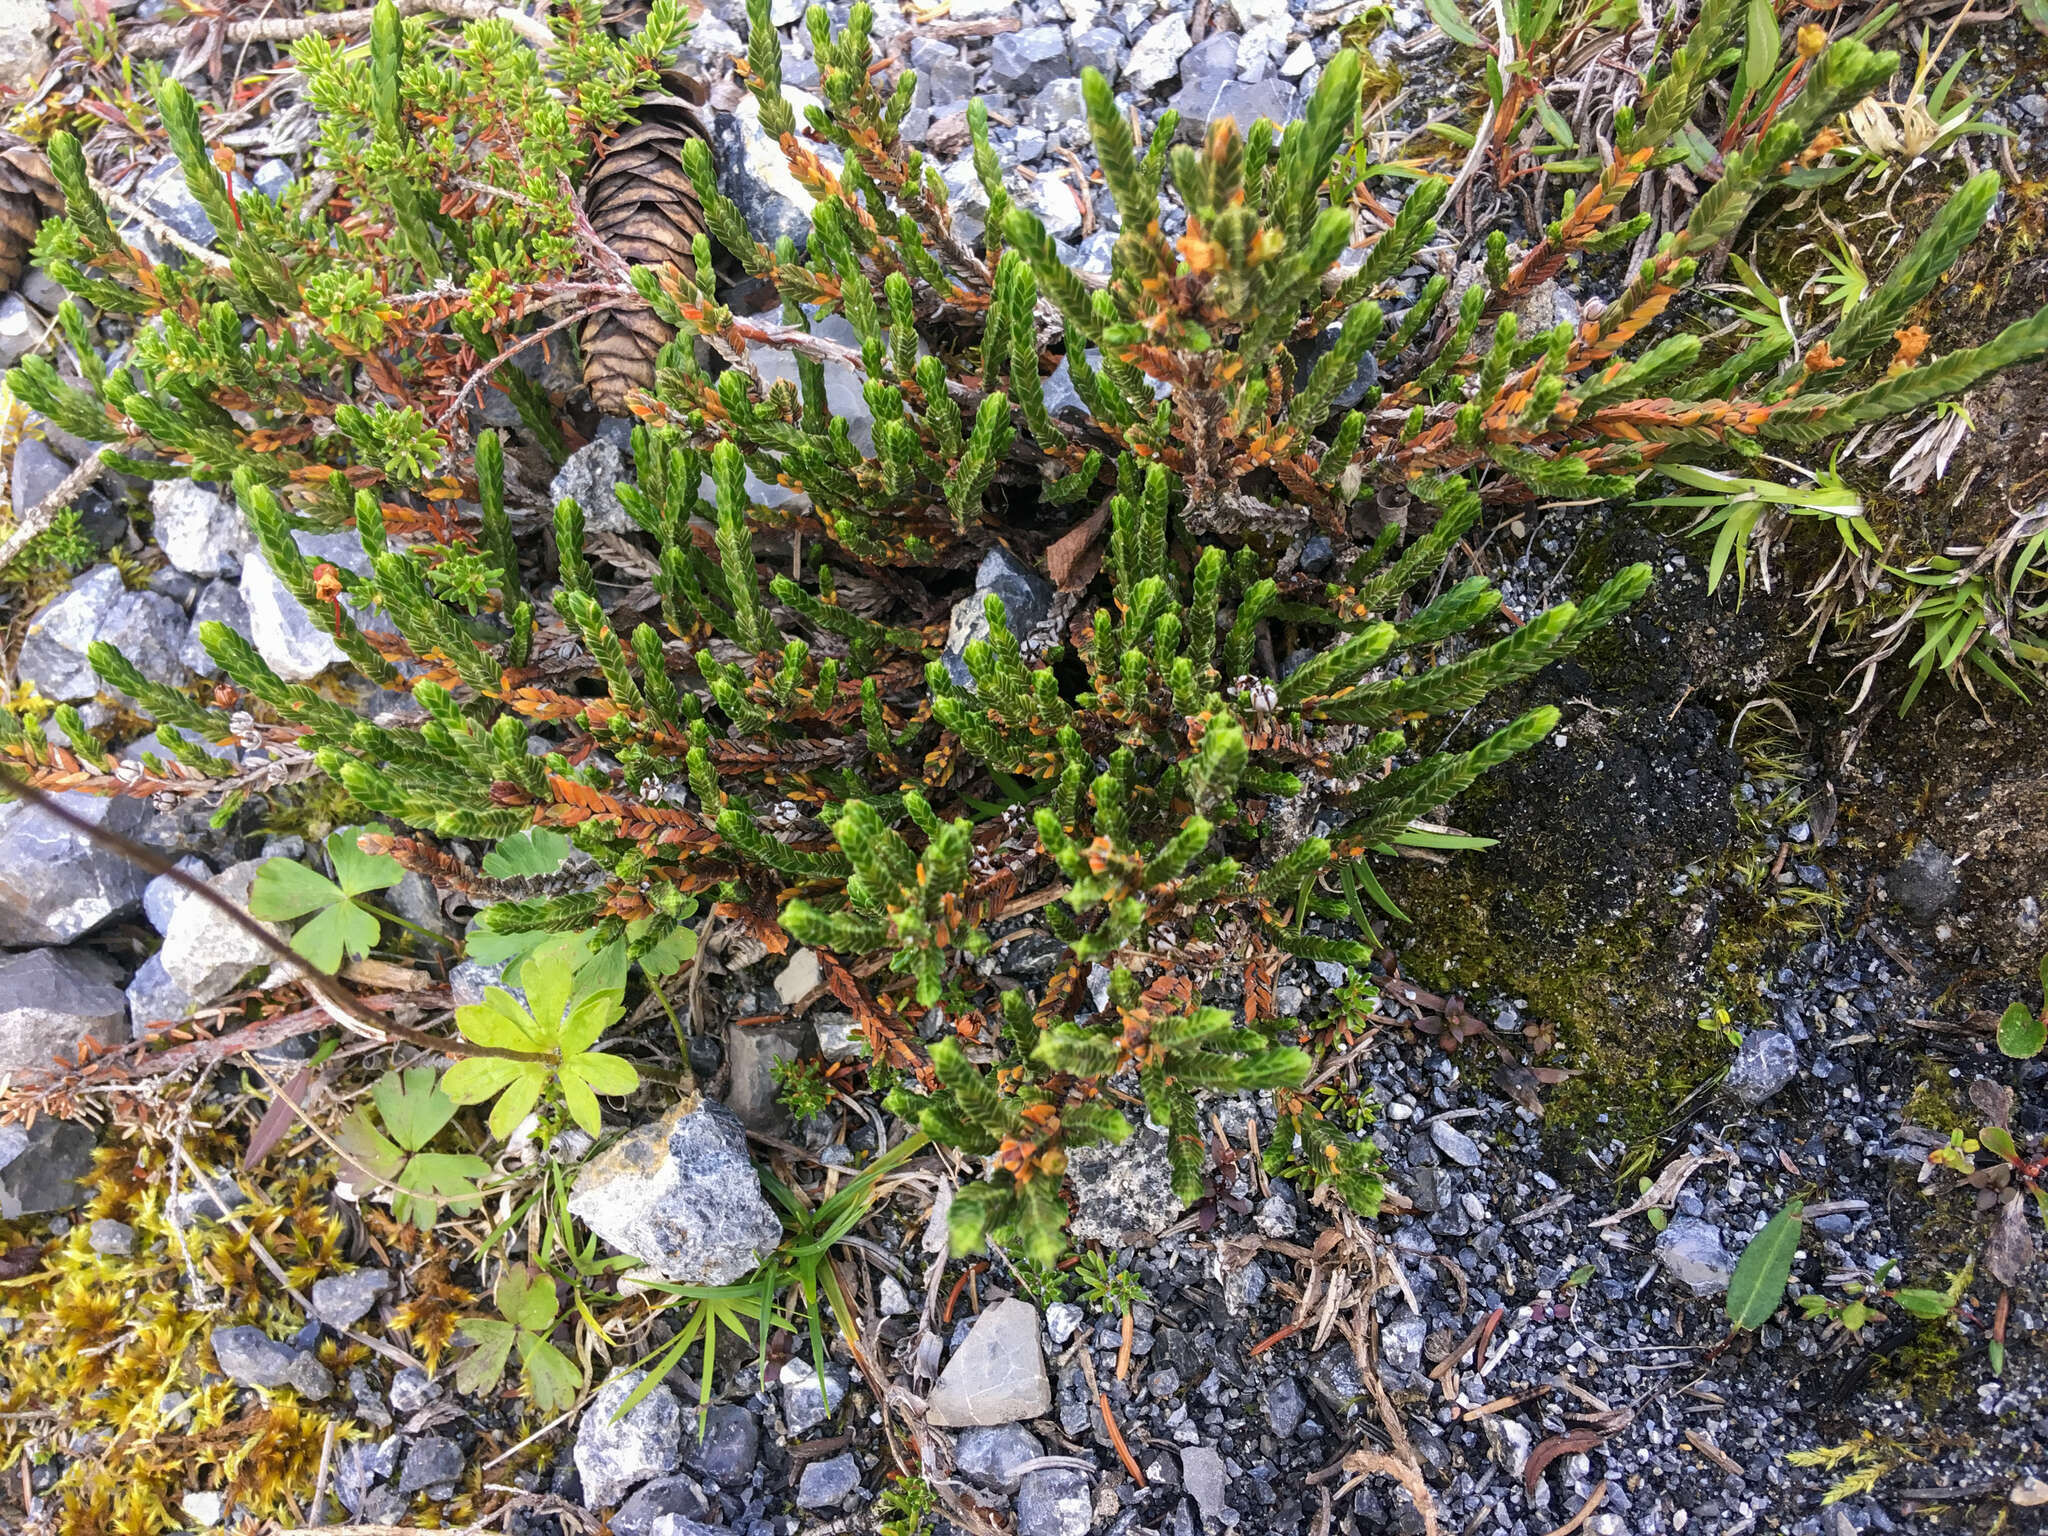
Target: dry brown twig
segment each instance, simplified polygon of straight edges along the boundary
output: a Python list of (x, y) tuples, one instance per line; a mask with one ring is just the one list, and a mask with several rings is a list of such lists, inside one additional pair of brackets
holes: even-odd
[(97, 482), (105, 468), (100, 457), (96, 453), (71, 471), (59, 485), (25, 514), (0, 542), (0, 569), (4, 569), (32, 539), (49, 528), (57, 517)]
[[(325, 36), (369, 30), (374, 12), (371, 8), (290, 18), (262, 18), (228, 23), (222, 31), (223, 43), (288, 42), (307, 36)], [(466, 20), (501, 19), (539, 50), (548, 51), (555, 46), (555, 36), (545, 23), (512, 6), (496, 4), (493, 0), (397, 0), (401, 14), (431, 12)], [(192, 39), (193, 26), (164, 24), (137, 29), (123, 37), (123, 46), (131, 57), (158, 58), (176, 54)]]

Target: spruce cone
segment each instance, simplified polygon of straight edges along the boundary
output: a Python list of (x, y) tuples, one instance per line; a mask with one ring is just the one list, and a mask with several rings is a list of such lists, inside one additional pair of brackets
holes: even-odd
[[(704, 227), (699, 199), (681, 164), (683, 147), (693, 136), (709, 142), (709, 126), (700, 109), (701, 86), (671, 71), (662, 75), (662, 92), (642, 99), (636, 122), (613, 139), (587, 180), (582, 194), (585, 212), (598, 237), (630, 265), (672, 265), (694, 276), (692, 240)], [(599, 411), (623, 415), (629, 390), (653, 388), (655, 356), (675, 333), (649, 309), (608, 309), (585, 322), (581, 335), (584, 380)]]
[(0, 293), (12, 289), (26, 267), (42, 216), (62, 210), (63, 198), (41, 148), (12, 134), (0, 134)]

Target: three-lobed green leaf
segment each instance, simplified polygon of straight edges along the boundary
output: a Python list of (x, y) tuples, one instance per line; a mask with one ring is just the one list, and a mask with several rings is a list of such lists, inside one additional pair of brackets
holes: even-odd
[(516, 1348), (521, 1363), (524, 1385), (537, 1410), (550, 1414), (572, 1405), (584, 1382), (580, 1371), (548, 1337), (560, 1313), (554, 1278), (545, 1271), (522, 1265), (507, 1265), (500, 1277), (493, 1296), (502, 1319), (468, 1318), (459, 1326), (463, 1337), (477, 1347), (458, 1364), (454, 1380), (459, 1391), (472, 1394), (490, 1391), (502, 1377), (508, 1358)]
[(429, 1066), (386, 1072), (371, 1089), (376, 1115), (363, 1105), (339, 1129), (337, 1140), (344, 1153), (372, 1177), (390, 1187), (392, 1216), (423, 1230), (432, 1227), (444, 1205), (459, 1215), (474, 1211), (479, 1197), (478, 1181), (489, 1175), (489, 1166), (482, 1158), (468, 1154), (432, 1152), (426, 1149), (453, 1116), (458, 1105), (436, 1085), (434, 1071)]
[(354, 898), (396, 885), (404, 878), (404, 870), (392, 856), (366, 854), (357, 846), (360, 835), (387, 832), (381, 824), (337, 830), (324, 843), (338, 878), (332, 880), (304, 864), (284, 859), (271, 859), (258, 870), (247, 898), (251, 915), (267, 921), (285, 921), (316, 914), (293, 935), (292, 948), (324, 972), (337, 971), (346, 957), (361, 958), (375, 946), (382, 932), (379, 918)]

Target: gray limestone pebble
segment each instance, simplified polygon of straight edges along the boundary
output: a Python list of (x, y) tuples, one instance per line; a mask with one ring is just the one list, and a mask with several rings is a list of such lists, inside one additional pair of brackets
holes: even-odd
[(799, 1480), (795, 1502), (800, 1509), (820, 1509), (836, 1506), (860, 1486), (860, 1470), (853, 1453), (848, 1450), (830, 1458), (806, 1463)]
[(1002, 1425), (973, 1427), (963, 1430), (954, 1441), (954, 1459), (960, 1474), (969, 1481), (990, 1491), (1015, 1492), (1022, 1474), (1016, 1469), (1044, 1454), (1043, 1442), (1020, 1423)]
[(1725, 1291), (1734, 1271), (1736, 1259), (1728, 1253), (1721, 1229), (1705, 1220), (1688, 1216), (1672, 1218), (1663, 1232), (1658, 1234), (1654, 1247), (1655, 1256), (1674, 1279), (1688, 1286), (1695, 1296), (1709, 1296)]
[(84, 951), (42, 948), (0, 956), (0, 1074), (49, 1071), (58, 1059), (75, 1060), (83, 1042), (122, 1043), (128, 1039), (126, 1002), (116, 969), (102, 956)]
[(931, 1422), (948, 1428), (1004, 1424), (1041, 1416), (1051, 1404), (1051, 1390), (1038, 1340), (1039, 1314), (1027, 1301), (1007, 1297), (981, 1313), (941, 1374), (928, 1400)]
[(1017, 1536), (1087, 1536), (1093, 1525), (1093, 1503), (1088, 1476), (1071, 1468), (1043, 1468), (1027, 1473), (1022, 1478), (1016, 1496)]
[(665, 1385), (655, 1385), (631, 1410), (619, 1415), (626, 1400), (644, 1380), (643, 1372), (630, 1371), (614, 1376), (595, 1394), (580, 1421), (573, 1455), (582, 1482), (584, 1506), (594, 1511), (611, 1508), (638, 1484), (673, 1471), (677, 1465), (681, 1436), (681, 1413), (676, 1397)]

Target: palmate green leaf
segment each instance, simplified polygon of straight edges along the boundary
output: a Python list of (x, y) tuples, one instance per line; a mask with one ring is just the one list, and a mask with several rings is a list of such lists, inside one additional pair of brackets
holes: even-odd
[(552, 874), (559, 870), (571, 849), (568, 839), (549, 828), (537, 827), (502, 839), (482, 860), (483, 872), (497, 879), (529, 878)]
[(493, 1300), (501, 1315), (524, 1331), (543, 1334), (552, 1328), (559, 1313), (554, 1277), (545, 1271), (526, 1265), (507, 1265), (494, 1288)]
[(337, 1131), (336, 1141), (348, 1158), (379, 1181), (394, 1182), (407, 1161), (407, 1153), (382, 1133), (368, 1106), (359, 1106)]
[(596, 1094), (621, 1095), (637, 1090), (640, 1080), (637, 1070), (622, 1058), (599, 1052), (587, 1052), (566, 1057), (560, 1069), (559, 1083), (565, 1104), (576, 1123), (593, 1136), (602, 1130), (601, 1112), (596, 1099)]
[(457, 1062), (443, 1075), (442, 1090), (459, 1105), (478, 1104), (497, 1098), (488, 1122), (491, 1134), (504, 1141), (538, 1102), (553, 1073), (547, 1061), (520, 1061), (502, 1057), (468, 1057)]
[(478, 1347), (459, 1362), (453, 1380), (458, 1391), (469, 1396), (489, 1393), (502, 1378), (511, 1349), (520, 1336), (520, 1330), (509, 1322), (483, 1318), (467, 1318), (460, 1323), (458, 1330), (462, 1338)]
[(459, 1216), (473, 1213), (480, 1198), (478, 1183), (490, 1174), (489, 1164), (473, 1154), (424, 1152), (414, 1155), (394, 1181), (404, 1193), (394, 1195), (392, 1206), (394, 1216), (424, 1229), (432, 1225), (442, 1205)]
[(541, 1053), (555, 1043), (552, 1033), (542, 1031), (527, 1010), (506, 990), (494, 987), (486, 990), (484, 1003), (465, 1006), (456, 1010), (456, 1022), (463, 1036), (478, 1045), (493, 1049)]
[(335, 972), (342, 966), (344, 955), (361, 957), (375, 947), (381, 933), (380, 920), (345, 897), (327, 908), (301, 927), (293, 936), (291, 947), (322, 971)]
[(397, 885), (403, 880), (405, 871), (396, 858), (388, 854), (371, 855), (361, 851), (357, 840), (364, 835), (387, 835), (390, 829), (380, 823), (338, 830), (327, 838), (325, 844), (342, 891), (351, 897)]
[(521, 1332), (518, 1343), (525, 1385), (537, 1411), (544, 1415), (551, 1415), (566, 1409), (574, 1403), (584, 1384), (583, 1374), (565, 1354), (545, 1337)]
[(422, 1151), (454, 1115), (457, 1106), (437, 1087), (435, 1070), (423, 1066), (385, 1073), (372, 1088), (372, 1098), (387, 1130), (399, 1146), (409, 1151)]
[(1789, 1281), (1791, 1266), (1802, 1235), (1801, 1202), (1796, 1200), (1776, 1214), (1744, 1249), (1730, 1282), (1724, 1306), (1732, 1329), (1745, 1330), (1761, 1327), (1778, 1309)]
[(2030, 1059), (2039, 1055), (2048, 1044), (2048, 1020), (2024, 1003), (2014, 1002), (2005, 1011), (1999, 1022), (1997, 1040), (2000, 1052), (2011, 1059)]
[(249, 892), (248, 904), (251, 915), (266, 921), (279, 921), (295, 919), (345, 900), (347, 895), (335, 882), (304, 865), (292, 860), (272, 858), (258, 870)]

